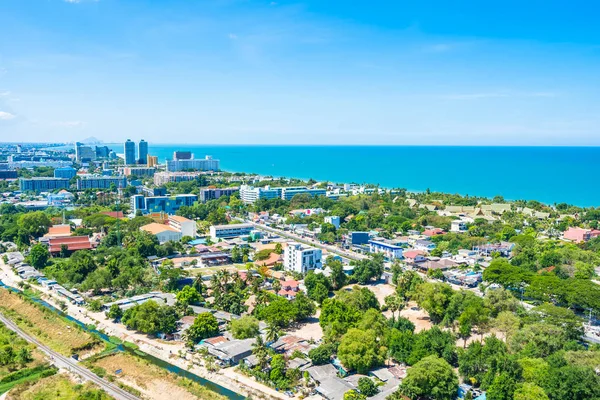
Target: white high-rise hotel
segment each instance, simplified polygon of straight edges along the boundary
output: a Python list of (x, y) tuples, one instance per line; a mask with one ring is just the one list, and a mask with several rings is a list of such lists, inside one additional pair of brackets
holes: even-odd
[(285, 270), (301, 273), (306, 273), (310, 270), (318, 269), (322, 269), (322, 251), (319, 249), (294, 242), (289, 242), (284, 251), (284, 266)]

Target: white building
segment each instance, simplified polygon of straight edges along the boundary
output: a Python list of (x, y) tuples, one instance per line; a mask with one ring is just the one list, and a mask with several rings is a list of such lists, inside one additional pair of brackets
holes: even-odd
[(326, 189), (309, 189), (305, 187), (277, 187), (273, 188), (269, 186), (262, 187), (255, 187), (247, 185), (240, 185), (240, 197), (243, 202), (250, 205), (260, 199), (267, 199), (280, 198), (284, 200), (291, 200), (296, 194), (308, 194), (313, 197), (318, 196), (326, 196)]
[(174, 228), (170, 226), (163, 224), (155, 223), (151, 223), (140, 227), (140, 231), (145, 231), (156, 236), (160, 244), (170, 241), (179, 241), (182, 237), (182, 233)]
[(450, 232), (456, 232), (458, 233), (465, 232), (469, 229), (467, 229), (467, 224), (465, 221), (459, 220), (453, 220), (455, 221), (451, 221), (451, 227)]
[(281, 197), (281, 188), (272, 188), (268, 186), (262, 187), (255, 187), (247, 185), (240, 185), (240, 198), (243, 202), (247, 204), (251, 204), (255, 202), (260, 199), (272, 199)]
[(174, 172), (187, 170), (200, 171), (218, 171), (220, 167), (220, 161), (214, 159), (210, 156), (207, 156), (203, 159), (188, 159), (166, 160), (166, 170), (169, 172)]
[(390, 260), (402, 258), (403, 252), (403, 248), (392, 244), (381, 241), (371, 240), (370, 239), (369, 244), (371, 253), (384, 253), (385, 257)]
[(326, 196), (326, 189), (309, 189), (305, 187), (285, 187), (281, 189), (281, 198), (284, 200), (291, 200), (295, 195), (302, 194), (307, 194), (313, 197), (320, 196)]
[(301, 273), (305, 273), (311, 270), (322, 268), (322, 251), (319, 249), (294, 242), (289, 242), (284, 251), (284, 266), (285, 270)]
[(243, 236), (247, 236), (251, 233), (254, 228), (253, 224), (231, 224), (227, 225), (214, 225), (210, 227), (210, 233), (212, 240), (225, 239), (238, 237)]
[(340, 217), (338, 216), (327, 216), (323, 219), (325, 223), (329, 223), (335, 226), (336, 229), (339, 229), (340, 225)]
[(195, 221), (179, 216), (169, 216), (168, 218), (169, 222), (169, 226), (181, 232), (182, 237), (188, 236), (194, 238), (196, 237), (197, 226)]

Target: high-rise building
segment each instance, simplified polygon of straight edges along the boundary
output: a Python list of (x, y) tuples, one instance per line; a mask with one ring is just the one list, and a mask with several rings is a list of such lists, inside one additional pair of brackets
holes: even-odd
[(175, 151), (173, 155), (173, 159), (176, 160), (189, 160), (193, 158), (193, 156), (191, 152), (189, 151)]
[(148, 149), (148, 142), (142, 139), (139, 143), (138, 146), (138, 164), (145, 164), (147, 163)]
[(124, 145), (124, 159), (125, 165), (131, 165), (136, 164), (135, 149), (135, 143), (129, 139), (128, 138)]
[(147, 163), (148, 167), (156, 167), (158, 164), (158, 157), (156, 156), (147, 155)]
[(166, 160), (166, 170), (170, 172), (182, 171), (186, 170), (209, 171), (215, 171), (219, 170), (219, 160), (214, 160), (211, 156), (207, 156), (203, 159), (186, 159)]
[(75, 149), (76, 161), (81, 163), (93, 161), (96, 159), (96, 152), (91, 146), (87, 146), (81, 143), (77, 142), (75, 144)]
[(106, 146), (95, 146), (96, 159), (97, 158), (103, 158), (105, 159), (109, 157), (109, 154), (111, 150)]

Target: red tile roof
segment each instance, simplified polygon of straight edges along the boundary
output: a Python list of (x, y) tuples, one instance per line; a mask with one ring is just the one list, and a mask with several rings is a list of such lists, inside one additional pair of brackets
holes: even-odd
[(412, 251), (407, 251), (403, 253), (404, 258), (409, 258), (413, 259), (417, 257), (418, 255), (422, 255), (426, 254), (422, 251), (418, 250), (410, 250)]
[(60, 252), (62, 245), (66, 245), (69, 251), (73, 251), (85, 249), (91, 249), (92, 247), (88, 236), (71, 236), (67, 237), (63, 237), (53, 238), (49, 239), (49, 252), (54, 253)]
[(125, 217), (123, 212), (121, 211), (110, 211), (106, 212), (102, 212), (102, 214), (115, 218), (123, 218)]

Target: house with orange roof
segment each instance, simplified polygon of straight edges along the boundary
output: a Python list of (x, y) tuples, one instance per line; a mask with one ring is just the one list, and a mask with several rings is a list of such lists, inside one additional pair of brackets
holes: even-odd
[(140, 227), (140, 231), (144, 231), (156, 236), (160, 244), (170, 241), (179, 241), (182, 237), (182, 233), (174, 228), (168, 225), (156, 223), (154, 222)]
[(54, 255), (60, 253), (64, 246), (70, 252), (81, 250), (88, 250), (92, 249), (92, 244), (88, 236), (69, 236), (67, 237), (62, 237), (50, 238), (48, 242), (49, 252)]
[(71, 236), (71, 226), (68, 224), (61, 224), (59, 225), (54, 225), (49, 228), (48, 233), (44, 234), (44, 238), (51, 238), (66, 237)]

